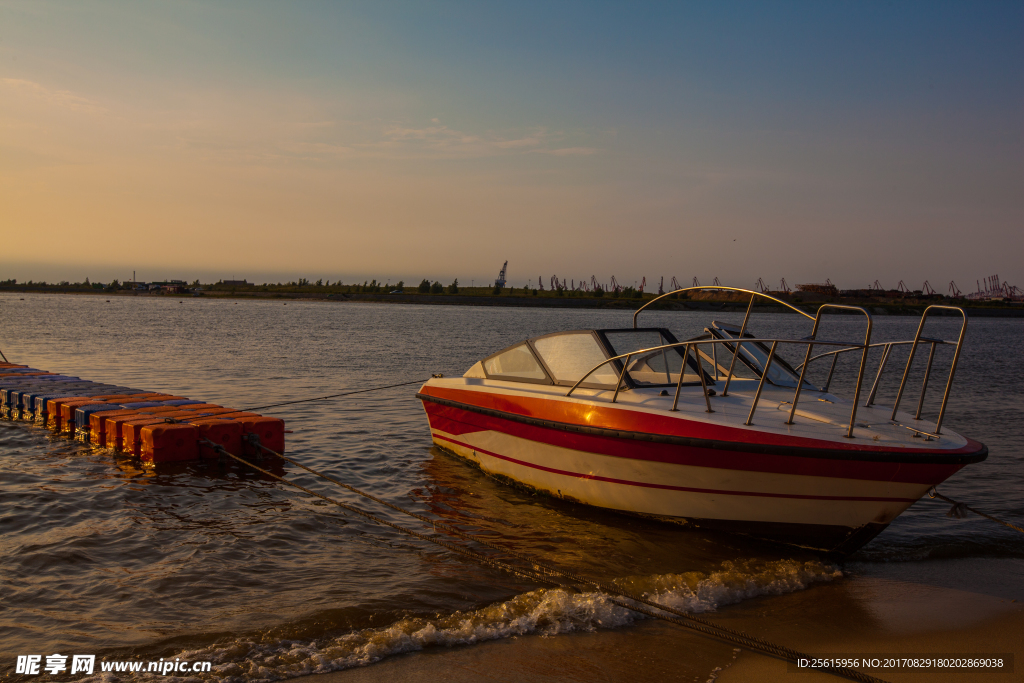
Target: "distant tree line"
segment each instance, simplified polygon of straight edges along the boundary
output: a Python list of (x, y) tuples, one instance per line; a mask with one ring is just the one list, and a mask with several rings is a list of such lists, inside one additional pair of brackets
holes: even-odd
[[(337, 294), (366, 293), (412, 293), (439, 295), (471, 294), (479, 297), (488, 293), (494, 296), (514, 296), (579, 297), (583, 296), (639, 299), (653, 294), (641, 292), (633, 287), (626, 287), (618, 291), (599, 288), (586, 292), (557, 286), (554, 290), (540, 290), (536, 287), (524, 286), (518, 290), (513, 286), (503, 287), (489, 284), (466, 291), (457, 278), (447, 285), (438, 280), (423, 279), (414, 290), (406, 291), (404, 280), (392, 285), (389, 281), (383, 282), (373, 279), (359, 283), (344, 284), (340, 279), (334, 282), (322, 278), (312, 281), (307, 278), (299, 278), (293, 281), (261, 284), (235, 281), (209, 283), (205, 284), (196, 279), (188, 284), (178, 285), (186, 290), (199, 293), (203, 291), (222, 292), (310, 293)], [(12, 278), (0, 281), (0, 289), (35, 289), (39, 290), (118, 291), (132, 290), (145, 284), (115, 279), (108, 284), (92, 283), (88, 277), (82, 282), (71, 283), (65, 280), (55, 283), (40, 281), (19, 282)]]

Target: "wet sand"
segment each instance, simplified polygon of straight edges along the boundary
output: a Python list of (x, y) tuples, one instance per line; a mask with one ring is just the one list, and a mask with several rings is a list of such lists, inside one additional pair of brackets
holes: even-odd
[[(753, 599), (722, 609), (712, 617), (719, 623), (810, 654), (925, 654), (950, 656), (1013, 653), (1015, 662), (1014, 673), (957, 671), (863, 670), (886, 681), (1020, 681), (1024, 676), (1024, 561), (1017, 559), (972, 559), (941, 562), (852, 565), (844, 580), (785, 595)], [(822, 673), (789, 671), (788, 662), (714, 641), (664, 622), (646, 621), (622, 629), (549, 637), (532, 636), (500, 640), (467, 647), (438, 648), (392, 657), (367, 667), (292, 680), (307, 683), (381, 683), (393, 681), (431, 681), (478, 682), (577, 681), (591, 683), (606, 681), (788, 681), (799, 683), (842, 680)]]

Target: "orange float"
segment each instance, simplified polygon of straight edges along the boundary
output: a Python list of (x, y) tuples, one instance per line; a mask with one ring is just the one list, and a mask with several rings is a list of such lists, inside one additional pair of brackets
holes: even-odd
[(199, 430), (196, 426), (189, 424), (165, 423), (144, 426), (141, 430), (141, 443), (140, 456), (143, 461), (153, 463), (190, 461), (200, 459), (198, 446)]

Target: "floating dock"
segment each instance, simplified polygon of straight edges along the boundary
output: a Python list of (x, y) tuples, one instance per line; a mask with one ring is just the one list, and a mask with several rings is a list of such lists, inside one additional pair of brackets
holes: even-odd
[(10, 363), (0, 363), (0, 413), (7, 419), (31, 421), (73, 438), (79, 438), (96, 446), (121, 451), (151, 463), (192, 461), (219, 457), (218, 446), (235, 455), (257, 455), (254, 440), (271, 450), (283, 454), (285, 428), (283, 420), (178, 396), (91, 381)]

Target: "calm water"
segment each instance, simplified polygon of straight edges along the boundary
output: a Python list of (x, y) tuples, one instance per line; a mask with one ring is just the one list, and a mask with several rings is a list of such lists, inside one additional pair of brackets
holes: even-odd
[[(15, 654), (94, 653), (109, 658), (214, 660), (213, 680), (272, 680), (366, 664), (399, 652), (525, 634), (629, 628), (633, 617), (596, 595), (571, 595), (516, 580), (376, 525), (238, 467), (209, 464), (145, 470), (137, 462), (61, 438), (26, 423), (0, 421), (0, 636), (9, 675)], [(563, 329), (630, 326), (630, 314), (622, 312), (215, 300), (0, 294), (0, 349), (14, 362), (100, 381), (181, 394), (239, 408), (429, 377), (430, 373), (460, 374), (478, 359), (523, 338)], [(942, 505), (920, 501), (843, 566), (820, 562), (815, 556), (733, 537), (695, 532), (574, 506), (505, 487), (432, 447), (425, 417), (412, 387), (264, 411), (287, 420), (291, 456), (395, 503), (435, 516), (578, 571), (623, 582), (686, 609), (709, 611), (756, 597), (806, 589), (884, 564), (929, 565), (947, 558), (1024, 558), (1020, 535), (980, 518), (949, 520)], [(946, 425), (989, 445), (989, 460), (966, 468), (940, 488), (945, 494), (1017, 522), (1024, 518), (1024, 364), (1024, 324), (1018, 319), (975, 319), (971, 323)], [(645, 323), (669, 327), (680, 339), (698, 334), (712, 318), (739, 323), (742, 314), (651, 313)], [(754, 333), (803, 335), (810, 330), (794, 316), (764, 314), (753, 318)], [(875, 341), (912, 337), (917, 319), (877, 317)], [(363, 500), (289, 467), (285, 475), (309, 487), (367, 508)], [(846, 316), (832, 321), (823, 338), (857, 338), (863, 322)], [(931, 333), (955, 336), (955, 320), (938, 319)], [(934, 380), (929, 397), (933, 417), (943, 382)], [(851, 368), (842, 366), (835, 387), (849, 389)], [(891, 397), (898, 375), (892, 371), (879, 396)], [(389, 510), (372, 510), (391, 521), (412, 524)]]

